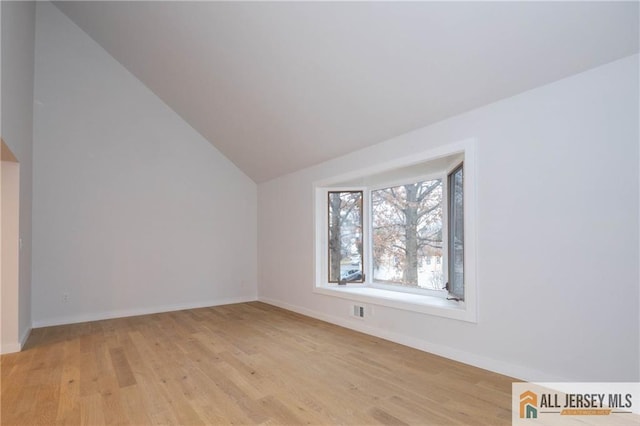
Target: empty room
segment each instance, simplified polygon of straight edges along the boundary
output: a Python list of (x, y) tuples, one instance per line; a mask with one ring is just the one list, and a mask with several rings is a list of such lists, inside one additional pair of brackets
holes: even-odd
[(640, 93), (639, 2), (355, 2), (1, 1), (1, 161), (0, 421), (1, 425), (218, 425), (222, 424), (611, 425), (640, 424)]

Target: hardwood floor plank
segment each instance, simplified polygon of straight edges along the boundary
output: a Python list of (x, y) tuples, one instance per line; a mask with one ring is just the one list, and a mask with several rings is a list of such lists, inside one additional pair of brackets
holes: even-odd
[(129, 386), (136, 384), (135, 378), (132, 372), (124, 350), (121, 346), (117, 348), (111, 348), (109, 351), (112, 363), (113, 368), (114, 368), (119, 385), (121, 388)]
[(372, 417), (380, 423), (384, 425), (390, 425), (399, 426), (408, 425), (408, 424), (388, 413), (377, 407), (375, 407), (370, 410)]
[(128, 421), (127, 423), (135, 425), (148, 425), (152, 423), (144, 402), (141, 391), (136, 384), (126, 387), (121, 387), (119, 392), (120, 404)]
[(296, 425), (305, 424), (304, 420), (296, 416), (292, 411), (273, 396), (270, 395), (263, 398), (258, 401), (268, 418), (279, 424)]
[(37, 387), (37, 391), (35, 393), (35, 404), (32, 413), (25, 413), (26, 418), (33, 413), (33, 424), (40, 425), (51, 425), (56, 423), (56, 418), (59, 395), (60, 394), (58, 385), (45, 383)]
[(461, 423), (444, 414), (436, 413), (427, 406), (419, 404), (413, 401), (394, 395), (389, 398), (389, 403), (406, 413), (402, 417), (408, 418), (412, 416), (417, 416), (419, 420), (425, 424), (442, 425), (460, 425)]
[(33, 330), (23, 352), (0, 356), (1, 421), (2, 425), (91, 425), (116, 424), (130, 425), (203, 424), (363, 424), (508, 425), (511, 421), (511, 378), (472, 367), (258, 302), (246, 303), (45, 328)]
[(91, 394), (91, 395), (80, 397), (80, 424), (85, 425), (101, 425), (105, 424), (101, 395), (97, 394)]
[(66, 357), (66, 361), (63, 367), (59, 387), (60, 391), (56, 419), (56, 423), (63, 424), (78, 424), (80, 421), (80, 408), (79, 404), (80, 386), (80, 378), (79, 359), (80, 355), (79, 353), (74, 356)]

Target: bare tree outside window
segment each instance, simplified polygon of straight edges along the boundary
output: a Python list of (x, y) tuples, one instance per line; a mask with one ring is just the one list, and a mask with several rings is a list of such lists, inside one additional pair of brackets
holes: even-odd
[(328, 195), (328, 225), (329, 233), (328, 237), (329, 265), (329, 282), (337, 282), (341, 281), (352, 282), (364, 282), (363, 263), (363, 241), (362, 236), (363, 232), (362, 215), (363, 195), (362, 191), (330, 191)]
[(407, 286), (440, 289), (444, 288), (442, 262), (428, 262), (429, 256), (442, 258), (442, 214), (443, 184), (441, 178), (372, 191), (373, 268), (374, 281)]

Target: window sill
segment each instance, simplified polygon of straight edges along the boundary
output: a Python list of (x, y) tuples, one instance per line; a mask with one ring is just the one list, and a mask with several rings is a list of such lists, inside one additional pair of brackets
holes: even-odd
[(345, 286), (325, 285), (314, 287), (314, 293), (366, 303), (442, 317), (471, 322), (477, 322), (475, 314), (466, 308), (465, 302), (459, 302), (438, 297), (403, 292), (369, 287), (360, 285), (358, 286), (351, 285)]

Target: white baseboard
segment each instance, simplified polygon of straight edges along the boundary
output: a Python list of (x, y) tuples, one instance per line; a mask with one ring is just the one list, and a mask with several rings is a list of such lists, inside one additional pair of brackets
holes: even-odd
[(95, 313), (82, 314), (50, 318), (34, 321), (32, 325), (35, 328), (78, 323), (125, 317), (144, 315), (167, 312), (216, 306), (256, 301), (257, 297), (238, 297), (234, 298), (219, 299), (199, 302), (158, 306), (133, 309), (107, 311)]
[(546, 373), (523, 366), (509, 363), (442, 345), (434, 343), (367, 325), (360, 321), (352, 321), (292, 305), (285, 302), (259, 296), (259, 301), (304, 315), (357, 331), (427, 352), (470, 365), (525, 381), (540, 382), (566, 382), (572, 380)]
[(32, 328), (28, 328), (23, 331), (18, 342), (8, 343), (2, 344), (0, 347), (0, 354), (7, 354), (11, 353), (20, 352), (24, 346), (31, 332)]

